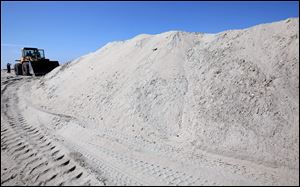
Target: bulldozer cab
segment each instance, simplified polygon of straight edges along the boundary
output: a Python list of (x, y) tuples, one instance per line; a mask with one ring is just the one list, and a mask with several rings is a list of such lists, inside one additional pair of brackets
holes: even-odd
[(38, 61), (36, 60), (44, 59), (45, 58), (44, 51), (43, 49), (31, 48), (23, 48), (22, 51), (22, 56), (23, 60), (21, 61)]

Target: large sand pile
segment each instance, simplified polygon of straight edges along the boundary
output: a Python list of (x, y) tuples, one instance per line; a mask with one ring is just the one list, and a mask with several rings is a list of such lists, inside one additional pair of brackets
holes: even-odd
[(201, 150), (247, 160), (274, 167), (283, 166), (298, 170), (299, 162), (299, 18), (294, 18), (279, 22), (255, 26), (248, 29), (227, 31), (216, 34), (191, 33), (172, 31), (156, 35), (140, 35), (130, 40), (110, 43), (93, 53), (84, 56), (70, 63), (57, 68), (32, 87), (32, 97), (36, 104), (46, 106), (50, 110), (76, 117), (94, 125), (94, 128), (107, 127), (115, 130), (119, 130), (131, 137), (141, 138), (153, 143), (166, 142), (184, 152)]

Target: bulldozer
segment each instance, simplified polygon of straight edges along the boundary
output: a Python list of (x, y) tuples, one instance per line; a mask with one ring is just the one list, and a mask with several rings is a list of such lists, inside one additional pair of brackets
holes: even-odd
[(45, 54), (43, 49), (34, 48), (28, 47), (23, 47), (21, 51), (22, 54), (20, 60), (16, 60), (16, 62), (14, 66), (15, 74), (18, 75), (30, 76), (32, 75), (39, 76), (47, 74), (59, 65), (58, 61), (50, 61), (49, 59), (45, 58)]

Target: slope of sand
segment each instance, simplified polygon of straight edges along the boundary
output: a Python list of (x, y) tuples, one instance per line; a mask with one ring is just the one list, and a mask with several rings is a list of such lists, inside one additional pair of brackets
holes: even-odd
[[(74, 117), (80, 121), (80, 127), (73, 124), (62, 125), (58, 130), (59, 134), (72, 142), (80, 144), (78, 138), (86, 142), (94, 142), (93, 133), (97, 132), (112, 136), (110, 141), (118, 142), (120, 145), (99, 140), (99, 143), (121, 152), (128, 153), (136, 151), (143, 153), (159, 155), (168, 154), (170, 159), (179, 160), (183, 163), (190, 161), (200, 166), (202, 162), (197, 161), (204, 153), (245, 162), (260, 167), (270, 168), (278, 171), (277, 176), (272, 179), (275, 184), (299, 184), (299, 27), (299, 18), (292, 18), (278, 22), (260, 25), (242, 30), (232, 30), (214, 34), (192, 33), (173, 31), (155, 35), (140, 35), (130, 40), (110, 43), (98, 50), (77, 59), (56, 69), (32, 85), (26, 97), (30, 99), (32, 104), (45, 110)], [(269, 184), (265, 181), (258, 179), (259, 184)], [(295, 173), (285, 178), (288, 172)]]

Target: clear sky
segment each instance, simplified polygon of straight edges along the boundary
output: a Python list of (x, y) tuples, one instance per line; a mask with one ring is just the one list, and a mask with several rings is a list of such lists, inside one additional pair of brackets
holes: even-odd
[(280, 2), (221, 2), (188, 2), (184, 1), (180, 2), (113, 2), (71, 2), (35, 2), (5, 2), (1, 1), (1, 67), (5, 67), (6, 62), (14, 63), (14, 60), (20, 58), (20, 49), (25, 46), (30, 47), (36, 47), (45, 49), (46, 57), (54, 60), (58, 60), (62, 63), (94, 51), (100, 48), (107, 43), (112, 41), (129, 39), (139, 34), (156, 34), (172, 30), (178, 30), (194, 32), (215, 33), (231, 29), (242, 29), (259, 24), (277, 21), (292, 17), (299, 17), (298, 1), (288, 2), (284, 1)]

